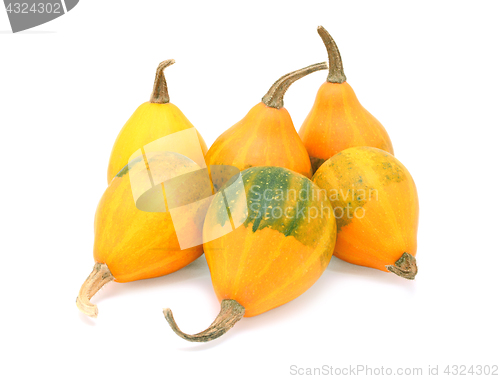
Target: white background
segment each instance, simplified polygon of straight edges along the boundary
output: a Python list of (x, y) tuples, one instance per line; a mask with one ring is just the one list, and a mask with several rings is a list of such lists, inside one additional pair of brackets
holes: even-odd
[[(63, 17), (23, 33), (12, 35), (5, 11), (0, 10), (1, 240), (1, 354), (0, 377), (98, 378), (103, 377), (165, 378), (198, 377), (278, 378), (291, 376), (291, 366), (306, 367), (365, 365), (375, 368), (439, 367), (441, 374), (447, 365), (500, 365), (499, 322), (499, 136), (500, 72), (498, 2), (416, 2), (262, 1), (242, 2), (104, 1), (85, 0)], [(325, 49), (315, 29), (320, 23), (333, 35), (341, 51), (347, 78), (363, 105), (383, 123), (392, 138), (396, 155), (411, 172), (419, 190), (421, 209), (418, 255), (419, 273), (414, 283), (374, 269), (353, 266), (334, 258), (321, 279), (299, 299), (259, 316), (242, 320), (224, 337), (207, 344), (193, 344), (176, 337), (162, 316), (162, 308), (171, 307), (181, 328), (188, 333), (200, 332), (212, 322), (219, 309), (204, 256), (184, 269), (166, 277), (125, 284), (110, 283), (93, 298), (101, 311), (95, 321), (80, 314), (74, 304), (78, 289), (93, 267), (93, 221), (96, 205), (105, 188), (108, 159), (116, 135), (134, 110), (150, 96), (157, 63), (172, 57), (178, 62), (165, 70), (172, 100), (199, 130), (209, 145), (257, 104), (273, 82), (287, 72), (327, 59)], [(284, 101), (298, 129), (312, 105), (317, 90), (327, 77), (323, 70), (292, 85)]]

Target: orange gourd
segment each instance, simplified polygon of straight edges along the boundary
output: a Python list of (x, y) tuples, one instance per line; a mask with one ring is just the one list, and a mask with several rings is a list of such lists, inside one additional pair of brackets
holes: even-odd
[[(165, 309), (164, 314), (171, 327), (180, 336), (188, 341), (204, 342), (217, 338), (231, 328), (240, 318), (255, 316), (293, 300), (313, 285), (326, 268), (332, 256), (336, 235), (335, 217), (329, 201), (315, 184), (305, 177), (290, 170), (278, 167), (253, 167), (241, 172), (241, 187), (224, 187), (218, 192), (208, 210), (203, 228), (204, 248), (215, 292), (221, 304), (221, 312), (213, 324), (206, 330), (195, 335), (188, 335), (180, 330), (174, 320), (170, 309)], [(229, 232), (218, 238), (212, 238), (224, 228), (229, 228)], [(233, 224), (236, 228), (230, 231)]]
[[(193, 161), (183, 155), (171, 152), (148, 152), (147, 157), (147, 165), (142, 154), (129, 162), (113, 179), (100, 200), (95, 216), (94, 269), (81, 287), (77, 300), (77, 306), (86, 315), (96, 317), (98, 313), (97, 307), (89, 301), (103, 285), (111, 281), (126, 282), (157, 277), (171, 273), (187, 265), (199, 257), (203, 252), (201, 244), (190, 248), (181, 249), (176, 232), (180, 230), (190, 230), (193, 236), (197, 233), (201, 234), (204, 219), (199, 220), (187, 218), (186, 225), (174, 225), (164, 193), (163, 181), (197, 171), (201, 168)], [(189, 195), (195, 198), (203, 198), (211, 195), (211, 188), (200, 181), (195, 181), (189, 188)], [(132, 182), (136, 189), (149, 189), (136, 199), (132, 187)], [(151, 187), (150, 180), (152, 171), (158, 185)]]
[(351, 87), (346, 81), (341, 58), (338, 48), (330, 34), (321, 25), (317, 30), (327, 49), (329, 61), (329, 73), (326, 82), (319, 88), (313, 107), (299, 130), (299, 134), (309, 154), (313, 172), (317, 170), (323, 162), (346, 148), (357, 146), (369, 146), (378, 148), (394, 154), (393, 148), (390, 138), (382, 124), (361, 105)]
[[(275, 166), (287, 168), (310, 178), (312, 174), (309, 156), (294, 126), (291, 118), (283, 103), (283, 97), (286, 91), (293, 82), (313, 72), (327, 68), (326, 63), (319, 63), (290, 73), (280, 78), (270, 89), (259, 104), (253, 107), (243, 119), (219, 136), (210, 148), (206, 155), (207, 166), (228, 165), (235, 166), (241, 171), (253, 166)], [(214, 179), (214, 186), (217, 190), (221, 184)], [(217, 168), (211, 167), (212, 171)]]
[(417, 250), (417, 236), (419, 207), (416, 186), (408, 170), (392, 155), (382, 150), (371, 147), (354, 147), (342, 151), (325, 162), (313, 176), (314, 183), (324, 190), (330, 200), (337, 219), (337, 241), (334, 253), (336, 257), (351, 263), (394, 273), (406, 279), (414, 279), (418, 271), (415, 257)]

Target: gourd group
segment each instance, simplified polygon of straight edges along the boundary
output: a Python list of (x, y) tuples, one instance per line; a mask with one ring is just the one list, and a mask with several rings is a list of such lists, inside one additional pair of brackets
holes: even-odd
[[(164, 71), (174, 60), (163, 61), (158, 67), (151, 99), (137, 109), (118, 135), (108, 164), (108, 186), (98, 206), (95, 219), (94, 269), (82, 286), (77, 299), (77, 307), (88, 316), (97, 317), (97, 307), (89, 301), (103, 285), (111, 281), (124, 282), (166, 275), (187, 265), (205, 253), (215, 293), (222, 307), (219, 315), (207, 329), (197, 334), (187, 334), (180, 329), (170, 309), (164, 309), (164, 315), (174, 332), (188, 341), (205, 342), (220, 337), (244, 317), (256, 316), (293, 300), (313, 285), (324, 272), (333, 255), (345, 262), (382, 270), (413, 281), (418, 271), (416, 260), (419, 205), (416, 186), (408, 170), (395, 158), (391, 140), (383, 125), (361, 105), (346, 79), (338, 47), (326, 29), (320, 26), (318, 32), (327, 50), (328, 63), (318, 63), (287, 74), (276, 81), (259, 103), (252, 108), (245, 117), (218, 137), (209, 149), (198, 132), (177, 107), (170, 103)], [(314, 72), (328, 69), (327, 81), (319, 88), (313, 107), (297, 133), (290, 115), (284, 107), (283, 96), (293, 82)], [(179, 204), (189, 207), (188, 216), (182, 218), (183, 237), (179, 236)], [(163, 142), (165, 138), (174, 138), (176, 142), (170, 144)]]

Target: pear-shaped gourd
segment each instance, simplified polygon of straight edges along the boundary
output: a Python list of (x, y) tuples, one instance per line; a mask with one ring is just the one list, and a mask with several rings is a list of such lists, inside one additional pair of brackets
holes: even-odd
[(342, 151), (325, 162), (313, 176), (313, 182), (323, 189), (330, 200), (337, 219), (337, 240), (334, 255), (341, 259), (354, 264), (375, 268), (384, 271), (389, 271), (407, 279), (414, 279), (418, 271), (415, 257), (417, 250), (417, 236), (419, 208), (416, 186), (408, 170), (392, 155), (385, 151), (371, 147), (354, 147)]
[[(103, 285), (110, 281), (127, 282), (161, 276), (171, 273), (189, 264), (202, 254), (202, 244), (187, 243), (188, 248), (181, 249), (178, 238), (179, 232), (187, 231), (194, 238), (197, 232), (201, 236), (204, 217), (187, 217), (174, 225), (173, 219), (166, 200), (164, 182), (189, 173), (199, 172), (200, 168), (195, 162), (183, 155), (171, 152), (148, 152), (147, 157), (147, 165), (141, 154), (131, 160), (113, 179), (105, 191), (99, 203), (95, 216), (94, 269), (82, 286), (77, 299), (77, 306), (84, 313), (92, 317), (97, 317), (97, 307), (89, 301)], [(188, 191), (182, 188), (178, 189), (192, 197), (186, 201), (191, 203), (197, 198), (204, 198), (211, 195), (211, 186), (196, 180), (190, 183)], [(159, 185), (152, 184), (153, 177)]]
[[(206, 162), (210, 167), (213, 174), (217, 169), (217, 165), (235, 166), (241, 171), (253, 166), (275, 166), (287, 168), (310, 178), (312, 174), (309, 157), (301, 140), (296, 131), (289, 113), (284, 107), (283, 96), (292, 83), (310, 73), (328, 68), (326, 63), (318, 63), (290, 73), (277, 80), (259, 104), (253, 107), (243, 119), (219, 136), (210, 148), (206, 156)], [(220, 184), (213, 177), (215, 190), (220, 188)]]
[[(221, 304), (221, 312), (211, 326), (203, 332), (193, 335), (186, 334), (179, 329), (169, 308), (164, 310), (165, 317), (175, 332), (184, 339), (196, 342), (206, 342), (221, 336), (243, 317), (252, 317), (289, 302), (303, 293), (316, 282), (328, 265), (335, 245), (336, 231), (335, 217), (329, 201), (319, 188), (307, 178), (288, 169), (277, 167), (253, 167), (241, 172), (240, 185), (224, 186), (216, 195), (208, 210), (203, 229), (204, 249), (215, 292)], [(223, 230), (228, 231), (220, 236)]]
[[(144, 146), (165, 136), (194, 127), (177, 106), (171, 103), (168, 93), (167, 86), (163, 70), (176, 62), (172, 59), (160, 63), (157, 69), (156, 74), (153, 91), (149, 102), (146, 102), (139, 106), (126, 123), (118, 135), (112, 150), (108, 166), (107, 179), (109, 184), (113, 178), (128, 162), (131, 155)], [(200, 145), (204, 155), (207, 151), (207, 147), (201, 135), (197, 132)]]
[(356, 146), (369, 146), (378, 148), (394, 154), (390, 138), (382, 124), (360, 104), (352, 88), (346, 81), (340, 54), (336, 44), (331, 36), (323, 27), (319, 26), (318, 31), (327, 49), (329, 61), (329, 73), (326, 82), (319, 88), (313, 107), (299, 130), (299, 134), (310, 156), (313, 171), (314, 173), (323, 162), (344, 149)]

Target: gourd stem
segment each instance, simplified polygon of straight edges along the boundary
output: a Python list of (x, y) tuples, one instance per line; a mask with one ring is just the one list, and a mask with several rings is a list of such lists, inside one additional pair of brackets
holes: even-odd
[(317, 30), (324, 43), (327, 50), (329, 62), (329, 73), (327, 79), (328, 82), (335, 83), (342, 83), (346, 81), (346, 77), (343, 70), (343, 66), (341, 56), (337, 46), (335, 42), (331, 36), (326, 29), (322, 26), (318, 26)]
[(309, 74), (319, 70), (323, 70), (329, 68), (325, 62), (314, 64), (309, 66), (292, 72), (283, 76), (275, 82), (266, 94), (262, 99), (262, 102), (269, 107), (279, 109), (284, 106), (283, 99), (285, 93), (292, 83), (301, 78)]
[(417, 273), (418, 269), (415, 257), (405, 252), (395, 263), (394, 265), (387, 265), (386, 268), (391, 272), (399, 276), (410, 280), (414, 280)]
[(221, 302), (221, 310), (214, 322), (205, 330), (197, 334), (191, 335), (185, 333), (180, 330), (175, 321), (171, 309), (163, 309), (164, 316), (175, 333), (184, 339), (193, 342), (206, 342), (211, 341), (223, 335), (239, 321), (243, 316), (245, 312), (245, 308), (236, 301), (234, 300), (226, 299)]
[(164, 61), (160, 63), (157, 69), (155, 79), (153, 91), (150, 98), (150, 102), (153, 103), (164, 104), (169, 103), (170, 99), (168, 93), (167, 85), (165, 77), (163, 72), (165, 68), (175, 63), (175, 60), (171, 59)]
[(98, 313), (97, 306), (91, 303), (90, 300), (105, 284), (115, 279), (114, 278), (106, 264), (99, 263), (97, 262), (94, 266), (93, 270), (80, 289), (76, 302), (77, 307), (85, 314), (91, 317), (97, 317)]

